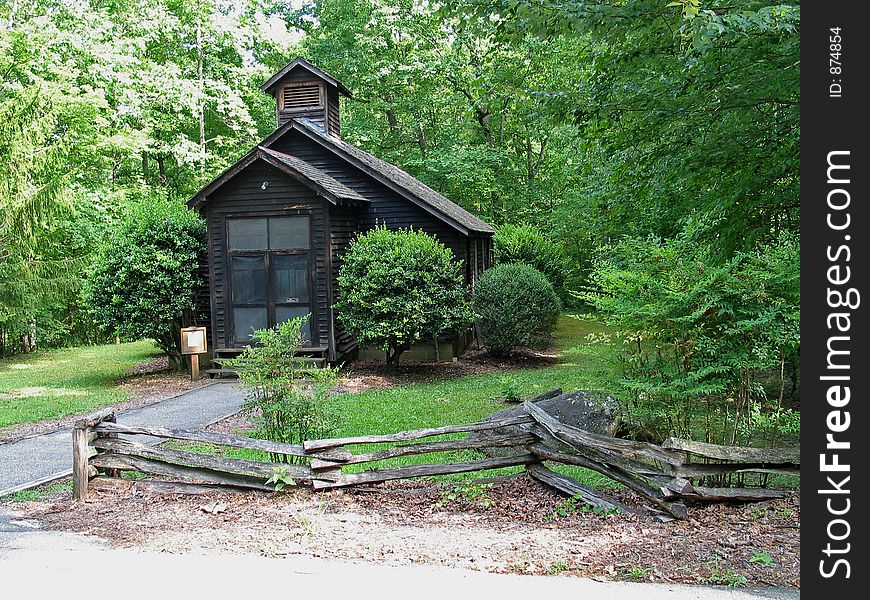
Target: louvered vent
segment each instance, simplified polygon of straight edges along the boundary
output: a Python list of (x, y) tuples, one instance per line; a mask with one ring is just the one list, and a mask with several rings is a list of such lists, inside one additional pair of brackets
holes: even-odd
[(317, 83), (312, 82), (284, 87), (282, 91), (282, 110), (287, 111), (298, 111), (306, 109), (314, 109), (323, 107), (321, 96), (321, 86)]

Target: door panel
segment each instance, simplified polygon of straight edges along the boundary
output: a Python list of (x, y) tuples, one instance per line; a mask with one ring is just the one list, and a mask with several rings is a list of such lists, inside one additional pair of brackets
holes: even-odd
[(272, 255), (272, 272), (274, 276), (274, 297), (276, 303), (308, 304), (309, 290), (308, 255), (302, 254), (300, 255)]
[(256, 304), (266, 306), (268, 296), (265, 257), (261, 256), (232, 256), (232, 275), (233, 305)]
[(273, 250), (288, 249), (308, 249), (310, 244), (309, 225), (309, 219), (306, 217), (276, 217), (269, 219), (268, 227), (269, 231), (268, 237), (269, 241), (269, 248)]
[[(282, 323), (291, 318), (301, 316), (310, 312), (309, 293), (309, 267), (308, 254), (274, 254), (271, 258), (271, 270), (273, 278), (273, 284), (275, 319), (276, 324)], [(311, 341), (310, 320), (303, 329), (306, 341)]]
[(235, 337), (237, 341), (249, 342), (251, 333), (260, 329), (264, 329), (269, 327), (268, 310), (266, 306), (260, 307), (239, 307), (237, 306), (233, 308), (233, 318)]
[(241, 218), (237, 219), (228, 219), (227, 223), (228, 229), (228, 246), (230, 250), (263, 250), (268, 249), (267, 219), (263, 218)]

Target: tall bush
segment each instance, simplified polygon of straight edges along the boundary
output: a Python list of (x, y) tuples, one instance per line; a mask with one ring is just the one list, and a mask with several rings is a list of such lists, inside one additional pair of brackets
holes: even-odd
[(703, 437), (707, 442), (732, 443), (776, 442), (780, 435), (795, 435), (800, 421), (783, 405), (789, 363), (796, 360), (799, 346), (799, 242), (787, 236), (754, 252), (741, 252), (724, 261), (687, 235), (668, 241), (627, 239), (609, 248), (592, 273), (593, 288), (582, 294), (604, 320), (618, 330), (622, 384), (629, 396), (631, 417), (657, 432), (657, 436)]
[(495, 265), (518, 263), (525, 264), (534, 268), (543, 273), (560, 296), (564, 291), (566, 279), (569, 268), (568, 260), (562, 246), (546, 237), (538, 230), (531, 226), (502, 225), (497, 231), (493, 239), (493, 256)]
[(476, 319), (488, 351), (503, 356), (519, 346), (538, 346), (549, 340), (556, 325), (561, 308), (560, 301), (551, 284), (543, 273), (525, 264), (507, 264), (493, 267), (482, 274), (474, 290), (473, 306)]
[[(326, 401), (336, 385), (338, 369), (313, 366), (295, 352), (306, 343), (302, 329), (309, 317), (304, 316), (289, 320), (271, 329), (256, 330), (252, 335), (253, 343), (236, 359), (225, 363), (236, 369), (249, 394), (244, 408), (254, 409), (259, 423), (258, 436), (270, 440), (283, 443), (300, 444), (306, 440), (322, 438), (330, 434), (334, 427), (335, 416), (327, 409)], [(291, 462), (291, 456), (273, 453), (272, 460), (276, 462)]]
[(117, 232), (108, 239), (99, 250), (89, 272), (84, 291), (84, 299), (96, 322), (105, 329), (121, 337), (133, 339), (152, 338), (158, 346), (169, 355), (171, 364), (180, 368), (183, 363), (180, 351), (180, 329), (196, 322), (196, 296), (205, 283), (197, 275), (198, 266), (205, 260), (205, 224), (196, 214), (177, 204), (161, 201), (152, 201), (135, 207)]
[(346, 254), (338, 278), (338, 300), (335, 305), (339, 318), (362, 347), (373, 345), (385, 351), (388, 365), (398, 365), (400, 355), (415, 343), (436, 340), (439, 335), (469, 327), (472, 319), (460, 268), (451, 251), (433, 237), (421, 231), (405, 230), (393, 231), (378, 227), (355, 238)]

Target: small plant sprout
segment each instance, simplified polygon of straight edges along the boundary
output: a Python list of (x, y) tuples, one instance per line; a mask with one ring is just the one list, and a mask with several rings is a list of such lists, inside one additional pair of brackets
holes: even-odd
[(566, 560), (559, 559), (550, 564), (545, 573), (549, 575), (555, 575), (563, 572), (568, 570), (569, 566)]
[(274, 485), (275, 491), (280, 491), (289, 486), (295, 486), (296, 484), (289, 473), (289, 467), (282, 467), (274, 467), (272, 476), (267, 479), (266, 484), (269, 485)]
[(710, 568), (710, 573), (708, 577), (701, 582), (716, 585), (726, 585), (732, 587), (736, 587), (745, 585), (747, 581), (745, 576), (737, 574), (731, 569), (724, 569), (719, 566), (719, 557), (715, 556), (708, 564)]
[(447, 505), (459, 502), (471, 505), (475, 507), (485, 509), (494, 505), (494, 501), (488, 496), (488, 490), (492, 488), (492, 483), (482, 484), (477, 484), (473, 482), (467, 482), (461, 484), (455, 485), (441, 492), (441, 499), (432, 504), (432, 509), (440, 509)]
[(752, 555), (748, 562), (751, 564), (761, 564), (767, 566), (774, 564), (774, 560), (768, 552), (759, 550), (755, 550)]
[(575, 495), (559, 503), (553, 512), (545, 515), (544, 519), (549, 521), (565, 517), (578, 510), (580, 510), (585, 513), (590, 513), (601, 516), (608, 516), (617, 514), (621, 511), (617, 508), (605, 508), (598, 506), (594, 506), (584, 503), (583, 499), (579, 495)]
[(653, 572), (653, 568), (646, 568), (636, 565), (625, 569), (623, 572), (625, 577), (630, 580), (635, 581), (639, 581), (645, 579)]
[(519, 403), (522, 399), (522, 393), (518, 382), (516, 378), (512, 376), (505, 376), (500, 378), (499, 379), (500, 400), (501, 399), (507, 402)]

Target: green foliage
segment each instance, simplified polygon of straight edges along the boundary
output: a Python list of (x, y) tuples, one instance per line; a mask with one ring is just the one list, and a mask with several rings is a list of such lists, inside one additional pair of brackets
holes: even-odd
[[(619, 330), (622, 383), (629, 396), (629, 417), (652, 429), (658, 436), (703, 437), (708, 442), (749, 444), (757, 436), (773, 444), (784, 434), (793, 434), (800, 424), (783, 405), (787, 361), (793, 360), (799, 344), (799, 245), (795, 238), (784, 234), (777, 243), (754, 252), (741, 252), (722, 262), (711, 246), (697, 243), (690, 232), (671, 241), (628, 239), (607, 249), (598, 262), (592, 277), (592, 288), (580, 296), (597, 310), (606, 323)], [(772, 373), (774, 383), (770, 395), (760, 381)]]
[(5, 95), (0, 85), (0, 220), (0, 356), (33, 349), (38, 343), (50, 347), (56, 330), (65, 331), (64, 322), (76, 313), (74, 300), (83, 256), (91, 246), (87, 228), (78, 228), (73, 199), (67, 190), (69, 174), (64, 159), (66, 136), (59, 129), (57, 110), (36, 92), (14, 91)]
[(495, 354), (506, 354), (519, 346), (539, 346), (549, 340), (560, 314), (561, 304), (551, 284), (541, 272), (525, 264), (507, 264), (494, 267), (484, 272), (474, 289), (473, 307), (475, 315), (488, 350)]
[(511, 375), (507, 375), (499, 379), (500, 387), (500, 399), (509, 402), (518, 403), (522, 401), (522, 390), (518, 381), (517, 378)]
[(723, 569), (719, 564), (719, 557), (717, 556), (707, 564), (709, 571), (709, 575), (705, 578), (699, 578), (701, 583), (716, 585), (726, 585), (730, 587), (746, 586), (747, 581), (746, 577), (737, 573), (731, 569)]
[[(252, 335), (252, 345), (247, 347), (238, 358), (224, 363), (236, 369), (248, 392), (245, 408), (256, 410), (259, 426), (256, 436), (280, 443), (299, 444), (306, 440), (327, 437), (335, 425), (335, 417), (328, 409), (326, 401), (336, 385), (338, 369), (313, 366), (296, 353), (298, 348), (305, 345), (302, 329), (308, 319), (308, 315), (289, 320), (270, 329), (256, 330)], [(272, 454), (273, 462), (291, 462), (294, 458), (281, 454)]]
[(273, 474), (267, 479), (266, 484), (269, 485), (274, 485), (275, 491), (281, 491), (288, 486), (295, 486), (296, 483), (291, 476), (288, 467), (275, 467), (273, 470)]
[(210, 0), (192, 5), (174, 0), (156, 0), (73, 3), (57, 0), (0, 2), (0, 232), (0, 355), (48, 347), (100, 342), (103, 338), (80, 300), (86, 270), (100, 241), (114, 230), (136, 201), (157, 198), (179, 200), (187, 197), (275, 126), (270, 99), (257, 88), (288, 51), (289, 35), (265, 14), (275, 10), (256, 0), (233, 2)]
[(574, 124), (582, 139), (578, 158), (555, 168), (576, 174), (552, 209), (553, 233), (558, 237), (572, 240), (575, 251), (614, 241), (623, 235), (673, 237), (688, 220), (702, 216), (719, 218), (710, 234), (724, 259), (739, 250), (752, 250), (757, 243), (770, 241), (778, 231), (799, 231), (800, 8), (798, 0), (744, 0), (717, 7), (697, 1), (626, 0), (617, 3), (546, 0), (458, 0), (444, 14), (461, 13), (473, 30), (497, 23), (498, 40), (522, 48), (530, 34), (558, 45), (570, 42), (577, 58), (560, 57), (572, 79), (553, 78), (546, 87), (544, 111)]
[(550, 575), (555, 575), (559, 574), (568, 570), (569, 568), (567, 561), (560, 559), (552, 562), (545, 570), (545, 574)]
[(623, 572), (626, 578), (633, 581), (638, 581), (646, 579), (655, 570), (652, 568), (647, 568), (636, 565), (624, 569)]
[(491, 483), (480, 484), (469, 481), (461, 484), (455, 485), (441, 492), (441, 498), (431, 505), (433, 509), (440, 509), (448, 505), (453, 505), (457, 504), (470, 506), (475, 508), (484, 509), (490, 508), (494, 505), (494, 501), (489, 497), (488, 492), (492, 487)]
[(552, 513), (547, 513), (543, 519), (550, 521), (566, 517), (578, 510), (580, 510), (585, 513), (590, 513), (601, 516), (607, 516), (619, 514), (620, 510), (617, 508), (606, 509), (598, 506), (593, 506), (585, 503), (582, 497), (578, 495), (574, 495), (564, 500), (558, 504)]
[(567, 272), (569, 268), (567, 258), (561, 245), (547, 238), (537, 229), (528, 225), (517, 226), (513, 225), (503, 225), (497, 231), (493, 240), (493, 256), (495, 265), (515, 263), (525, 264), (534, 268), (543, 273), (548, 279), (557, 293), (562, 294), (564, 290)]
[(361, 346), (374, 345), (387, 352), (387, 364), (397, 365), (401, 354), (414, 343), (431, 341), (448, 332), (461, 332), (469, 326), (472, 319), (459, 265), (448, 248), (424, 232), (409, 230), (391, 231), (383, 227), (378, 227), (353, 239), (338, 276), (338, 300), (335, 305), (339, 318)]
[(768, 552), (760, 550), (754, 550), (753, 553), (748, 562), (751, 564), (755, 564), (755, 563), (767, 566), (773, 565), (775, 562), (774, 560)]
[(108, 239), (100, 249), (89, 272), (83, 296), (96, 322), (106, 329), (122, 337), (135, 339), (152, 338), (177, 367), (182, 364), (180, 350), (180, 328), (194, 324), (197, 293), (205, 283), (196, 272), (205, 259), (205, 225), (199, 217), (185, 208), (170, 202), (153, 201), (138, 205), (130, 214), (118, 231)]

